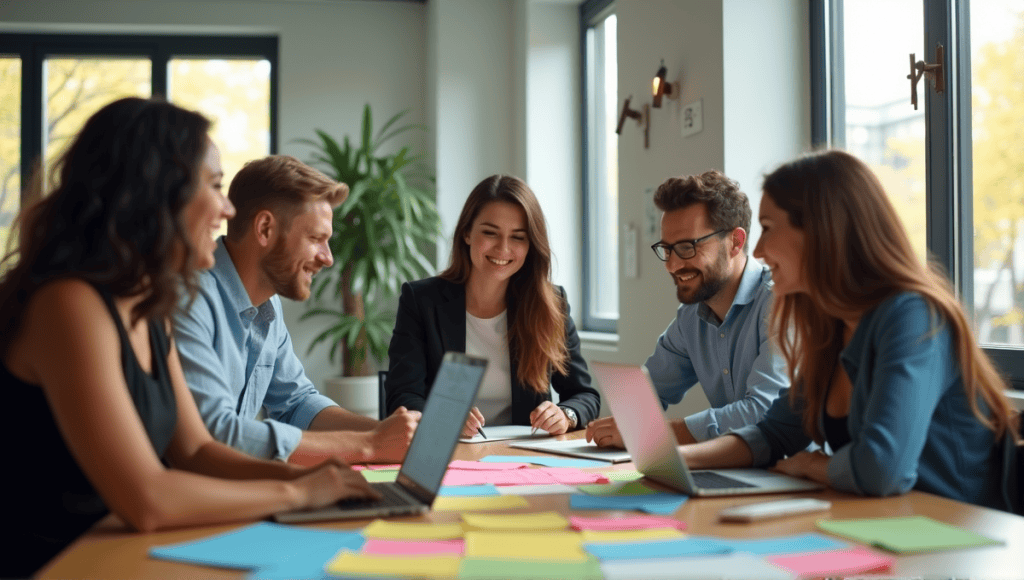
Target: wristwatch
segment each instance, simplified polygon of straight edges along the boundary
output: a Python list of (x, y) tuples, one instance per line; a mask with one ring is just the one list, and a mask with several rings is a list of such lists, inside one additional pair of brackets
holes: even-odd
[(575, 429), (578, 424), (578, 417), (576, 413), (572, 408), (565, 406), (558, 406), (564, 413), (568, 419), (569, 423), (569, 430)]

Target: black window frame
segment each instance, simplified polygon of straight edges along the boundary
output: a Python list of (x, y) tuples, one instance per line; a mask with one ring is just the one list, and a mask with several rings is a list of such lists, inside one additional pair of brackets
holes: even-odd
[[(946, 91), (940, 95), (920, 84), (917, 91), (923, 95), (926, 124), (926, 176), (927, 248), (932, 257), (949, 275), (959, 299), (968, 313), (973, 312), (974, 293), (973, 266), (973, 174), (970, 39), (970, 0), (922, 0), (924, 33), (924, 43), (920, 55), (934, 55), (936, 43), (945, 47)], [(809, 0), (812, 144), (817, 147), (845, 147), (844, 112), (842, 0)], [(984, 347), (984, 351), (994, 362), (1014, 389), (1024, 389), (1024, 349), (1011, 347)]]
[(160, 34), (142, 35), (105, 34), (0, 33), (0, 55), (19, 57), (22, 63), (20, 170), (23, 182), (30, 176), (43, 151), (43, 133), (45, 99), (44, 90), (44, 63), (47, 58), (63, 56), (145, 57), (151, 60), (151, 95), (167, 96), (169, 75), (168, 64), (172, 58), (260, 58), (270, 61), (269, 144), (270, 154), (278, 151), (278, 54), (279, 38), (275, 35), (249, 35), (245, 36)]

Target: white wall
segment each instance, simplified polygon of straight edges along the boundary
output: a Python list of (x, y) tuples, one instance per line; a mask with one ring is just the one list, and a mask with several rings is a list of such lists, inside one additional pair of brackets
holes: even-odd
[[(799, 0), (647, 0), (618, 2), (619, 103), (633, 94), (632, 107), (651, 102), (650, 82), (663, 58), (670, 80), (681, 79), (681, 99), (664, 101), (661, 109), (652, 109), (649, 149), (644, 149), (642, 132), (634, 121), (628, 121), (619, 140), (619, 196), (620, 228), (643, 225), (645, 193), (669, 177), (719, 169), (740, 182), (744, 191), (751, 197), (755, 217), (759, 196), (758, 187), (763, 170), (797, 155), (809, 140), (806, 31), (806, 3)], [(593, 346), (584, 350), (588, 359), (643, 364), (678, 307), (674, 287), (663, 265), (641, 240), (638, 248), (620, 250), (639, 252), (639, 277), (633, 280), (620, 274), (620, 315), (616, 347)], [(685, 138), (680, 133), (681, 106), (702, 99), (703, 131)], [(668, 410), (671, 417), (683, 417), (709, 404), (699, 388), (693, 388), (681, 404)]]
[[(276, 33), (279, 37), (279, 152), (307, 158), (307, 149), (291, 142), (296, 138), (312, 136), (316, 127), (335, 135), (358, 135), (363, 105), (371, 102), (378, 124), (397, 112), (408, 109), (410, 122), (425, 123), (427, 75), (426, 5), (406, 2), (285, 0), (83, 0), (1, 0), (0, 5), (0, 29), (8, 31), (74, 31), (78, 32), (219, 34)], [(297, 322), (305, 306), (285, 300), (285, 318), (292, 332), (296, 350), (314, 383), (320, 386), (322, 378), (337, 374), (341, 366), (329, 364), (326, 348), (319, 348), (307, 357), (305, 351), (320, 325), (315, 321)], [(430, 145), (428, 134), (410, 137), (410, 142), (421, 149)]]

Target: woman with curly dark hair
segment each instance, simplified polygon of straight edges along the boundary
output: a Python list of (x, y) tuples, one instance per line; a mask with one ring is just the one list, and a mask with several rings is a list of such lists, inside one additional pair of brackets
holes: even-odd
[(251, 458), (214, 441), (203, 423), (183, 377), (167, 322), (183, 288), (192, 293), (190, 278), (195, 269), (213, 266), (213, 231), (235, 211), (219, 191), (222, 175), (218, 152), (207, 136), (209, 122), (202, 116), (156, 99), (125, 98), (107, 105), (90, 118), (59, 162), (50, 194), (27, 206), (19, 218), (18, 247), (7, 254), (0, 286), (0, 384), (9, 412), (0, 429), (0, 438), (8, 442), (7, 464), (25, 468), (5, 476), (4, 556), (0, 576), (26, 577), (35, 571), (110, 511), (138, 531), (260, 518), (279, 511), (322, 506), (343, 497), (375, 496), (360, 475), (336, 461), (309, 469)]

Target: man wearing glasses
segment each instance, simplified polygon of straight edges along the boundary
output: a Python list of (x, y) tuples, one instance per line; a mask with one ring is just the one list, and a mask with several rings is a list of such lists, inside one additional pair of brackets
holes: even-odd
[[(768, 318), (772, 284), (770, 271), (749, 257), (746, 250), (751, 214), (748, 198), (734, 181), (714, 169), (697, 176), (670, 178), (658, 187), (653, 201), (662, 212), (661, 241), (651, 246), (673, 279), (680, 304), (675, 319), (660, 337), (646, 365), (664, 407), (681, 402), (683, 395), (699, 381), (712, 407), (672, 423), (680, 445), (707, 440), (737, 428), (757, 423), (788, 382), (784, 360), (775, 354), (769, 340)], [(587, 440), (602, 446), (624, 446), (613, 417), (594, 420), (587, 428)]]

